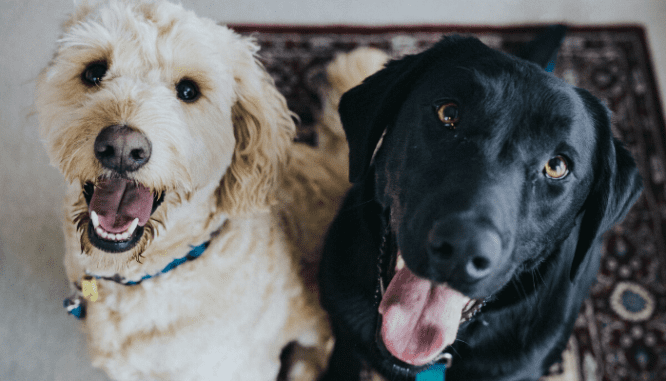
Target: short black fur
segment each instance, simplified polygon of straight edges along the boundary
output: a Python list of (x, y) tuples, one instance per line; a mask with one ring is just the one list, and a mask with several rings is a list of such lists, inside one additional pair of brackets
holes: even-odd
[[(357, 381), (363, 362), (391, 380), (412, 380), (425, 366), (411, 366), (385, 352), (375, 333), (381, 317), (377, 311), (378, 260), (383, 240), (389, 230), (410, 271), (437, 284), (444, 283), (471, 298), (485, 299), (487, 304), (474, 319), (460, 324), (456, 341), (445, 350), (453, 354), (453, 365), (447, 370), (446, 381), (492, 380), (497, 381), (537, 380), (561, 357), (581, 305), (595, 279), (599, 263), (602, 234), (623, 218), (642, 190), (642, 182), (631, 156), (611, 134), (609, 112), (598, 99), (542, 70), (552, 60), (562, 38), (562, 27), (551, 28), (516, 57), (492, 50), (474, 38), (447, 36), (429, 50), (392, 62), (343, 96), (339, 110), (350, 148), (350, 179), (354, 184), (329, 231), (320, 272), (322, 302), (331, 319), (337, 343), (324, 381)], [(460, 121), (450, 129), (438, 119), (435, 108), (443, 102), (456, 103)], [(544, 164), (559, 155), (568, 163), (569, 175), (557, 180), (544, 175)]]

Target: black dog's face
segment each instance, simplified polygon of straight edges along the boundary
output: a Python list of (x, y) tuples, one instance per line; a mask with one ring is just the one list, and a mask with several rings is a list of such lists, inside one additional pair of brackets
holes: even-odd
[[(506, 285), (516, 272), (535, 266), (550, 248), (569, 234), (592, 183), (592, 154), (595, 145), (594, 124), (579, 96), (572, 88), (536, 66), (510, 57), (498, 55), (492, 59), (476, 59), (464, 64), (439, 65), (426, 71), (402, 104), (393, 125), (389, 128), (375, 160), (377, 198), (390, 213), (390, 226), (397, 238), (398, 255), (407, 267), (396, 273), (390, 282), (380, 309), (383, 316), (382, 338), (390, 353), (404, 362), (416, 365), (428, 363), (455, 339), (462, 313), (471, 299), (486, 299)], [(423, 336), (422, 330), (440, 330), (443, 342), (411, 347), (403, 343), (416, 340), (405, 336)], [(406, 321), (424, 314), (451, 315), (450, 321), (410, 327)], [(422, 305), (409, 300), (421, 298), (429, 300)], [(429, 288), (427, 281), (435, 282), (437, 287)]]
[(388, 132), (375, 161), (379, 198), (391, 211), (391, 227), (397, 236), (398, 246), (408, 268), (420, 277), (440, 283), (444, 282), (471, 298), (485, 298), (505, 285), (516, 269), (537, 264), (540, 255), (570, 232), (576, 214), (589, 192), (592, 179), (592, 154), (595, 144), (594, 123), (576, 92), (570, 87), (534, 65), (518, 61), (510, 62), (506, 56), (505, 62), (472, 61), (463, 66), (438, 67), (425, 73), (403, 104), (393, 125)]
[[(350, 179), (356, 183), (332, 228), (322, 264), (322, 299), (338, 335), (387, 377), (410, 377), (440, 357), (447, 346), (452, 345), (461, 330), (461, 324), (476, 314), (493, 314), (508, 331), (514, 329), (511, 314), (498, 316), (512, 302), (530, 312), (531, 302), (526, 294), (510, 294), (508, 285), (535, 271), (551, 280), (548, 286), (562, 291), (559, 300), (583, 296), (596, 274), (577, 271), (581, 268), (594, 271), (588, 252), (606, 230), (622, 219), (641, 191), (641, 179), (629, 154), (612, 136), (608, 110), (593, 96), (558, 79), (531, 62), (490, 49), (474, 38), (447, 37), (428, 51), (394, 61), (343, 96), (339, 110), (350, 148)], [(542, 52), (536, 49), (530, 59), (544, 66), (557, 44)], [(497, 333), (495, 340), (512, 333)], [(576, 303), (564, 302), (567, 309)], [(577, 282), (573, 292), (569, 282)]]

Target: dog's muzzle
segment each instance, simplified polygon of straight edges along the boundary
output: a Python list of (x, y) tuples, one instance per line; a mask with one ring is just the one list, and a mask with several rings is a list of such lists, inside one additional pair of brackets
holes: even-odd
[(429, 280), (417, 277), (407, 267), (389, 232), (384, 240), (378, 261), (377, 300), (376, 306), (378, 310), (375, 338), (380, 357), (393, 359), (393, 368), (400, 368), (409, 373), (420, 369), (435, 362), (451, 363), (451, 356), (444, 351), (455, 339), (460, 325), (468, 321), (479, 312), (485, 303), (485, 299), (471, 299), (445, 284), (436, 284)]
[(151, 216), (164, 199), (164, 193), (153, 192), (147, 187), (132, 180), (121, 178), (113, 178), (109, 179), (98, 179), (97, 183), (88, 182), (84, 185), (83, 193), (88, 205), (89, 222), (86, 231), (90, 243), (97, 248), (108, 253), (120, 253), (132, 249), (139, 241), (144, 233), (144, 228)]

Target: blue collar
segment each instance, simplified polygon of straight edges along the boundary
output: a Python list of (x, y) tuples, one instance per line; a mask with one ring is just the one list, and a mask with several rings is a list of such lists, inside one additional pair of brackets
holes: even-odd
[(425, 370), (424, 370), (417, 374), (416, 381), (445, 381), (445, 374), (447, 367), (447, 365), (439, 363), (435, 363)]
[[(166, 273), (184, 263), (195, 259), (202, 255), (203, 253), (209, 245), (210, 241), (208, 241), (191, 249), (186, 256), (175, 259), (159, 272), (152, 275), (148, 274), (136, 281), (127, 280), (117, 274), (112, 277), (106, 277), (94, 275), (87, 275), (88, 280), (93, 278), (113, 281), (120, 284), (128, 286), (137, 285), (143, 281), (160, 275), (161, 274)], [(69, 314), (73, 315), (78, 319), (84, 319), (86, 312), (86, 299), (82, 296), (81, 287), (82, 286), (74, 282), (74, 287), (78, 290), (74, 294), (64, 300), (64, 306)]]
[(134, 281), (125, 280), (125, 278), (121, 277), (117, 274), (111, 277), (107, 277), (92, 275), (91, 276), (97, 279), (109, 280), (125, 285), (136, 285), (140, 283), (144, 280), (149, 279), (170, 271), (184, 263), (195, 259), (202, 255), (205, 250), (211, 241), (207, 241), (207, 242), (192, 248), (188, 254), (184, 257), (175, 259), (159, 272), (153, 275), (147, 274), (138, 280)]

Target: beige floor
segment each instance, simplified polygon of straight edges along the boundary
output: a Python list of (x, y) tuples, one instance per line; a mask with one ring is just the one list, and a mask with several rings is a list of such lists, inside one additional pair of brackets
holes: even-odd
[[(73, 318), (65, 315), (61, 303), (67, 289), (61, 264), (63, 241), (58, 222), (63, 186), (63, 179), (49, 164), (36, 134), (36, 118), (30, 114), (34, 92), (34, 78), (50, 59), (60, 23), (71, 9), (72, 0), (28, 0), (22, 1), (0, 0), (0, 133), (0, 380), (99, 380), (105, 377), (89, 366), (82, 337)], [(438, 24), (491, 25), (564, 22), (570, 24), (606, 24), (631, 23), (646, 25), (663, 100), (666, 86), (666, 0), (563, 0), (509, 0), (503, 1), (459, 0), (359, 0), (327, 1), (183, 0), (185, 5), (201, 14), (223, 22), (238, 23), (305, 24)]]

